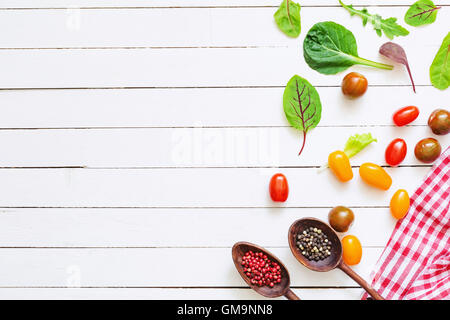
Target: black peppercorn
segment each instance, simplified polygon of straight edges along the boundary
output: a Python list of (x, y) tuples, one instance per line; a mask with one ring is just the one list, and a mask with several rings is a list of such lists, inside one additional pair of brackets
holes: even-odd
[(303, 256), (304, 256), (309, 260), (319, 261), (325, 259), (331, 255), (331, 242), (321, 229), (313, 227), (309, 227), (301, 232), (297, 236), (297, 240), (296, 244)]

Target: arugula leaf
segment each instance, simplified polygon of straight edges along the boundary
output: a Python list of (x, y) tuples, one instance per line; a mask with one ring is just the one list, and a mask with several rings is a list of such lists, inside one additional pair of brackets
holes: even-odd
[(284, 91), (283, 98), (283, 108), (287, 119), (291, 126), (299, 130), (303, 131), (303, 143), (299, 155), (301, 154), (304, 148), (306, 139), (306, 135), (309, 130), (315, 128), (320, 121), (321, 117), (322, 106), (319, 95), (315, 88), (305, 79), (295, 74), (289, 81)]
[(308, 32), (304, 41), (303, 49), (305, 61), (313, 69), (323, 74), (334, 74), (346, 70), (352, 65), (359, 64), (385, 69), (391, 70), (394, 66), (375, 62), (358, 57), (356, 40), (351, 31), (336, 23), (328, 21), (315, 24)]
[(430, 77), (432, 85), (440, 90), (444, 90), (450, 86), (450, 31), (444, 39), (442, 44), (435, 57), (430, 67)]
[(372, 142), (377, 142), (377, 139), (373, 138), (370, 132), (365, 134), (356, 134), (350, 137), (347, 141), (344, 149), (344, 153), (350, 158), (356, 155)]
[(413, 26), (419, 26), (433, 23), (436, 19), (437, 15), (437, 11), (442, 7), (436, 7), (431, 0), (420, 0), (412, 4), (406, 13), (404, 19), (407, 24)]
[(346, 5), (340, 0), (339, 1), (342, 7), (349, 11), (351, 16), (357, 15), (361, 17), (364, 27), (369, 22), (372, 24), (377, 34), (377, 35), (381, 37), (383, 32), (388, 38), (392, 40), (396, 36), (405, 36), (409, 34), (409, 31), (404, 28), (396, 23), (397, 18), (393, 18), (383, 19), (380, 15), (376, 14), (370, 14), (366, 8), (359, 10), (355, 9), (352, 5)]
[(275, 13), (274, 16), (276, 23), (282, 32), (291, 37), (298, 37), (301, 31), (301, 23), (300, 12), (301, 6), (298, 4), (290, 0), (283, 0), (279, 8)]

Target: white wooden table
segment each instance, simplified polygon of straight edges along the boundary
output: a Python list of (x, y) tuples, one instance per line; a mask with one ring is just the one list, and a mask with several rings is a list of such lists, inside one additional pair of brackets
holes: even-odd
[[(289, 39), (276, 28), (272, 16), (281, 0), (0, 0), (0, 147), (0, 298), (148, 298), (248, 299), (261, 298), (246, 287), (232, 265), (230, 248), (236, 241), (247, 240), (269, 248), (285, 262), (291, 274), (293, 289), (303, 299), (358, 299), (362, 291), (340, 271), (321, 274), (309, 271), (297, 263), (287, 247), (287, 229), (296, 218), (311, 216), (326, 219), (331, 206), (346, 205), (353, 209), (357, 218), (350, 232), (359, 237), (363, 245), (363, 260), (354, 269), (367, 278), (395, 224), (388, 210), (389, 199), (400, 186), (412, 193), (430, 167), (416, 161), (412, 151), (417, 140), (432, 135), (425, 122), (433, 109), (449, 106), (450, 91), (435, 90), (430, 84), (427, 70), (449, 28), (450, 6), (439, 0), (437, 4), (444, 6), (433, 25), (422, 28), (409, 28), (411, 35), (394, 39), (406, 49), (417, 86), (417, 94), (413, 94), (406, 71), (398, 64), (392, 72), (355, 66), (349, 70), (363, 73), (371, 84), (366, 95), (352, 102), (342, 96), (339, 86), (344, 73), (327, 77), (308, 68), (302, 56), (302, 42), (309, 28), (318, 21), (333, 20), (355, 32), (361, 57), (384, 62), (377, 49), (388, 40), (353, 18), (333, 0), (302, 0), (302, 33), (298, 39)], [(350, 134), (371, 132), (379, 141), (353, 159), (354, 166), (368, 161), (384, 164), (384, 148), (396, 136), (407, 140), (409, 152), (401, 168), (388, 169), (395, 183), (388, 192), (375, 191), (362, 183), (355, 169), (355, 178), (345, 185), (337, 182), (330, 172), (316, 173), (331, 151), (342, 148)], [(302, 136), (288, 125), (282, 110), (282, 95), (285, 84), (294, 73), (304, 77), (317, 87), (324, 106), (320, 125), (310, 133), (302, 157), (297, 156)], [(396, 16), (404, 26), (403, 16), (412, 0), (362, 0), (357, 2), (386, 17)], [(283, 172), (289, 180), (291, 193), (287, 202), (278, 206), (269, 200), (268, 181), (275, 172)], [(397, 128), (390, 123), (393, 111), (407, 105), (418, 105), (422, 113), (412, 126)], [(444, 148), (450, 144), (449, 136), (438, 138)]]

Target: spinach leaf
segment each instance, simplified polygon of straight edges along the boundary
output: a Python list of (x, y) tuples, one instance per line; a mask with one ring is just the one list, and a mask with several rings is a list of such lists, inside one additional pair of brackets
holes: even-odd
[(432, 63), (430, 69), (430, 77), (432, 85), (440, 90), (444, 90), (450, 86), (450, 31), (445, 38)]
[(383, 19), (380, 15), (376, 14), (370, 14), (366, 8), (360, 10), (354, 9), (352, 5), (346, 5), (340, 0), (339, 1), (341, 6), (350, 12), (351, 16), (357, 15), (361, 17), (363, 21), (364, 27), (369, 22), (372, 24), (378, 36), (381, 36), (383, 31), (388, 38), (392, 40), (396, 36), (405, 36), (409, 34), (409, 31), (404, 28), (396, 23), (397, 18), (393, 18)]
[(411, 5), (411, 6), (406, 13), (404, 19), (407, 24), (413, 26), (419, 26), (433, 23), (436, 20), (437, 12), (441, 7), (436, 7), (431, 0), (420, 0)]
[(275, 13), (274, 16), (276, 23), (282, 32), (283, 31), (287, 35), (291, 37), (298, 37), (301, 31), (300, 5), (290, 0), (283, 0), (279, 8)]
[(335, 74), (345, 70), (351, 66), (356, 64), (360, 64), (379, 68), (391, 70), (393, 66), (375, 62), (358, 57), (356, 40), (352, 32), (341, 25), (333, 22), (321, 22), (314, 25), (309, 31), (305, 38), (303, 48), (305, 61), (313, 69), (323, 74)]
[(303, 131), (303, 143), (299, 155), (301, 154), (304, 148), (306, 139), (306, 135), (309, 130), (315, 128), (321, 119), (321, 115), (322, 107), (319, 95), (315, 88), (305, 79), (295, 74), (289, 81), (284, 91), (283, 98), (283, 106), (286, 117), (291, 126), (299, 130)]

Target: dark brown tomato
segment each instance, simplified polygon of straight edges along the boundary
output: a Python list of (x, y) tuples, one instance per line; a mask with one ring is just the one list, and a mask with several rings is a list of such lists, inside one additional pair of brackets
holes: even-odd
[(355, 72), (351, 72), (345, 76), (342, 82), (341, 88), (344, 95), (349, 96), (354, 98), (359, 97), (365, 93), (367, 89), (368, 85), (368, 81), (367, 80), (364, 76), (360, 74)]
[(441, 147), (439, 143), (436, 139), (432, 138), (421, 139), (416, 145), (415, 148), (415, 155), (418, 160), (425, 163), (431, 163), (435, 161), (440, 155), (441, 153)]
[(428, 120), (428, 125), (431, 129), (434, 134), (439, 135), (445, 135), (449, 133), (450, 131), (450, 112), (446, 110), (442, 109), (438, 109), (434, 111), (433, 111), (430, 116)]
[(348, 231), (348, 230), (352, 224), (354, 219), (354, 215), (352, 210), (346, 207), (342, 206), (337, 206), (330, 211), (328, 216), (329, 222), (332, 228), (338, 232), (344, 232)]

